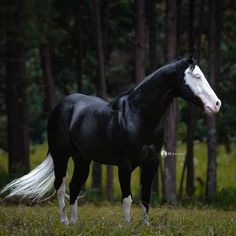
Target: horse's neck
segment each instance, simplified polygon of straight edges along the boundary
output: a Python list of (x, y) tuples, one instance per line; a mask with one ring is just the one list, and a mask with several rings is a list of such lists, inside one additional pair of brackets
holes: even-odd
[(137, 87), (129, 96), (129, 101), (131, 109), (139, 116), (140, 122), (143, 128), (147, 128), (154, 129), (159, 123), (165, 114), (170, 105), (174, 98), (174, 85), (175, 87), (174, 80), (175, 75), (173, 72), (169, 72), (173, 74), (160, 75), (155, 78), (149, 80)]

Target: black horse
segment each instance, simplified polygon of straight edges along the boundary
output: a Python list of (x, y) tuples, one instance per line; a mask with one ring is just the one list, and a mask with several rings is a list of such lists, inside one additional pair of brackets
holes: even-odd
[(163, 119), (165, 114), (174, 98), (179, 96), (203, 108), (206, 113), (218, 113), (221, 103), (208, 83), (204, 75), (195, 62), (195, 58), (182, 58), (162, 67), (147, 77), (135, 88), (121, 95), (109, 103), (97, 97), (78, 94), (73, 94), (63, 99), (51, 113), (48, 123), (48, 141), (49, 149), (47, 157), (43, 163), (27, 175), (10, 183), (2, 191), (12, 190), (8, 197), (16, 196), (36, 200), (41, 199), (52, 186), (53, 181), (56, 189), (60, 207), (61, 217), (61, 223), (69, 224), (66, 214), (64, 201), (66, 186), (66, 172), (68, 160), (72, 157), (74, 164), (74, 170), (70, 185), (71, 222), (75, 223), (77, 219), (77, 199), (81, 189), (88, 176), (91, 161), (118, 166), (119, 179), (122, 193), (122, 205), (124, 210), (126, 222), (130, 222), (130, 209), (132, 201), (130, 185), (131, 173), (137, 166), (141, 166), (141, 186), (142, 218), (144, 223), (148, 223), (148, 209), (150, 201), (151, 184), (158, 165), (158, 159), (156, 154), (160, 152), (163, 144)]

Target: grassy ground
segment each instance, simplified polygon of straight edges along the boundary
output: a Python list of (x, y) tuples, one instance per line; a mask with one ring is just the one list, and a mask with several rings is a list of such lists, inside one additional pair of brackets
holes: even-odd
[(0, 217), (0, 235), (61, 235), (110, 235), (226, 235), (236, 235), (236, 216), (235, 212), (212, 209), (186, 208), (169, 208), (165, 207), (157, 208), (152, 208), (150, 214), (151, 226), (142, 226), (140, 219), (141, 211), (138, 206), (132, 206), (132, 225), (126, 225), (123, 221), (122, 211), (119, 205), (110, 205), (103, 203), (101, 207), (90, 204), (85, 204), (79, 207), (79, 219), (78, 223), (74, 225), (64, 226), (59, 223), (57, 205), (53, 203), (37, 205), (32, 207), (20, 206), (1, 206)]
[[(226, 235), (236, 235), (236, 216), (235, 212), (236, 206), (236, 146), (234, 143), (231, 154), (226, 153), (223, 146), (218, 146), (217, 151), (218, 155), (217, 160), (217, 187), (218, 191), (213, 202), (210, 207), (205, 205), (201, 200), (199, 203), (199, 197), (203, 196), (205, 187), (207, 159), (206, 156), (207, 151), (205, 143), (195, 143), (195, 179), (199, 178), (203, 180), (203, 186), (195, 180), (195, 197), (191, 202), (187, 201), (180, 201), (180, 205), (175, 208), (160, 207), (160, 203), (157, 199), (153, 198), (154, 206), (151, 210), (151, 227), (145, 227), (141, 226), (140, 221), (141, 210), (137, 204), (139, 197), (139, 168), (132, 174), (132, 190), (135, 202), (132, 208), (132, 225), (128, 226), (123, 223), (123, 215), (119, 202), (110, 205), (105, 202), (98, 201), (91, 187), (91, 173), (86, 184), (86, 194), (85, 198), (80, 200), (81, 207), (79, 207), (79, 221), (77, 225), (64, 226), (59, 223), (59, 216), (58, 207), (56, 201), (43, 204), (38, 204), (34, 206), (26, 206), (22, 204), (18, 206), (8, 205), (4, 203), (0, 203), (0, 235)], [(47, 144), (35, 146), (31, 148), (31, 167), (33, 168), (43, 160), (47, 149)], [(9, 181), (7, 173), (7, 154), (3, 152), (0, 155), (0, 187), (4, 185)], [(179, 183), (185, 155), (185, 145), (178, 145), (176, 160), (177, 160), (177, 187)], [(114, 168), (115, 172), (114, 183), (114, 196), (115, 200), (120, 200), (120, 192), (117, 175), (117, 168)], [(70, 176), (74, 165), (70, 161), (68, 170), (68, 177)], [(105, 186), (106, 167), (103, 167), (103, 190)], [(97, 205), (90, 203), (95, 201)]]

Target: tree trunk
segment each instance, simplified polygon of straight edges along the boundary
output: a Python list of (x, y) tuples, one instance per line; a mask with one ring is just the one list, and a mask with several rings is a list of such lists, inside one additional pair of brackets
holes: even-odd
[[(104, 65), (109, 64), (110, 52), (109, 44), (109, 40), (110, 34), (109, 36), (108, 28), (109, 28), (107, 23), (109, 19), (109, 1), (105, 0), (102, 0), (101, 3), (100, 7), (101, 11), (101, 28), (103, 29), (102, 32), (103, 51), (104, 57)], [(113, 201), (113, 189), (114, 191), (113, 182), (113, 166), (109, 165), (107, 166), (106, 191), (106, 196), (108, 201)]]
[(201, 35), (203, 31), (202, 29), (203, 27), (204, 11), (205, 0), (201, 0), (200, 3), (200, 9), (198, 26), (196, 30), (196, 40), (197, 50), (198, 48), (200, 54), (201, 51), (201, 46), (202, 42), (201, 39)]
[(156, 47), (157, 43), (156, 40), (157, 36), (156, 21), (156, 0), (148, 0), (147, 3), (147, 18), (149, 30), (149, 73), (152, 73), (157, 67), (157, 51)]
[[(156, 41), (156, 0), (148, 0), (147, 2), (146, 0), (147, 8), (146, 14), (149, 31), (148, 30), (149, 36), (149, 42), (148, 40), (149, 48), (149, 73), (152, 73), (157, 67), (157, 60)], [(152, 185), (152, 193), (155, 194), (159, 195), (158, 190), (159, 190), (159, 186), (158, 169), (154, 177)]]
[[(197, 114), (196, 107), (192, 103), (188, 102), (188, 117), (187, 126), (188, 124), (187, 131), (187, 143), (186, 141), (187, 150), (183, 171), (181, 179), (179, 195), (182, 196), (183, 184), (185, 173), (187, 169), (187, 173), (186, 190), (189, 197), (193, 196), (194, 190), (194, 131), (196, 126), (197, 118)], [(199, 15), (200, 15), (197, 29), (194, 28), (195, 10), (195, 0), (189, 0), (189, 31), (188, 29), (189, 35), (189, 53), (192, 53), (194, 50), (194, 45), (196, 45), (199, 52), (200, 54), (201, 50), (201, 38), (203, 18), (204, 2), (204, 0), (200, 0), (200, 8)]]
[(51, 56), (51, 52), (50, 48), (48, 44), (42, 44), (40, 48), (41, 58), (43, 74), (44, 83), (46, 96), (47, 106), (47, 110), (48, 114), (54, 107), (55, 103), (55, 94), (53, 77), (52, 70)]
[(28, 123), (27, 110), (26, 97), (25, 86), (26, 81), (25, 66), (25, 51), (22, 40), (22, 36), (13, 31), (19, 27), (18, 19), (13, 17), (11, 18), (16, 20), (13, 22), (14, 28), (9, 30), (7, 34), (6, 51), (6, 93), (7, 107), (8, 129), (8, 143), (9, 165), (9, 173), (11, 174), (15, 173), (20, 174), (25, 173), (29, 171), (29, 144)]
[[(164, 201), (173, 204), (176, 202), (176, 161), (175, 157), (176, 149), (176, 104), (174, 100), (170, 107), (166, 120), (165, 137), (165, 148), (167, 152), (172, 153), (172, 155), (166, 155), (164, 163), (164, 187), (163, 191)], [(168, 60), (170, 61), (174, 59), (176, 55), (177, 51), (177, 0), (167, 0), (167, 44), (168, 50), (167, 48)]]
[[(106, 100), (107, 98), (107, 92), (105, 74), (105, 59), (104, 46), (102, 34), (101, 12), (101, 1), (99, 0), (95, 0), (95, 9), (96, 25), (97, 45), (98, 54), (99, 68), (99, 84), (98, 93), (102, 98)], [(111, 166), (107, 166), (107, 181), (106, 188), (107, 200), (111, 201), (113, 198), (113, 167)], [(102, 172), (101, 165), (96, 163), (96, 165), (94, 162), (94, 174), (96, 173), (98, 174), (93, 176), (93, 183), (94, 185), (96, 182), (100, 185), (95, 187), (98, 189), (101, 188), (101, 176)]]
[(165, 138), (165, 149), (169, 154), (165, 157), (164, 164), (164, 187), (163, 191), (164, 201), (170, 204), (174, 204), (176, 201), (176, 161), (175, 157), (176, 149), (176, 105), (175, 100), (171, 105), (168, 113), (166, 121)]
[(182, 198), (183, 188), (185, 177), (186, 168), (187, 164), (187, 160), (185, 159), (188, 157), (185, 157), (183, 168), (180, 181), (179, 194), (179, 196), (177, 197)]
[(78, 92), (82, 93), (83, 92), (82, 73), (82, 68), (83, 52), (82, 54), (83, 48), (83, 41), (82, 22), (82, 15), (83, 13), (81, 8), (82, 8), (81, 4), (82, 3), (78, 2), (75, 8), (75, 14), (74, 12), (75, 18), (75, 32), (74, 39), (75, 37), (74, 47), (75, 55), (77, 63), (77, 81), (76, 79), (77, 84), (77, 88)]
[(195, 108), (193, 104), (189, 104), (188, 111), (189, 109), (189, 114), (187, 132), (187, 141), (186, 146), (187, 144), (186, 162), (187, 172), (186, 187), (186, 191), (189, 197), (190, 197), (193, 195), (194, 191), (194, 133), (196, 121), (195, 116)]
[(107, 99), (107, 92), (105, 76), (105, 63), (104, 50), (102, 33), (101, 16), (101, 9), (100, 11), (101, 1), (99, 0), (94, 0), (95, 2), (95, 10), (96, 26), (96, 30), (97, 48), (98, 53), (99, 73), (99, 88), (98, 93), (99, 91), (99, 96), (103, 98), (103, 99)]
[(135, 70), (136, 82), (139, 83), (144, 79), (145, 75), (145, 1), (143, 0), (135, 0), (135, 35), (136, 39), (135, 54)]
[(107, 182), (106, 189), (107, 199), (108, 201), (112, 201), (113, 199), (113, 166), (109, 165), (107, 167)]
[[(135, 76), (136, 82), (137, 84), (141, 82), (145, 77), (145, 0), (135, 0)], [(141, 175), (140, 176), (140, 182), (141, 180)], [(141, 173), (141, 169), (140, 172)]]
[[(187, 144), (186, 163), (187, 176), (186, 183), (186, 191), (189, 197), (193, 196), (194, 190), (194, 132), (196, 120), (195, 117), (195, 105), (189, 102), (188, 103), (188, 115), (189, 113), (187, 126), (187, 137), (186, 146)], [(195, 0), (189, 0), (189, 28), (188, 32), (189, 42), (189, 52), (193, 52), (194, 46), (195, 33), (194, 22), (195, 16), (194, 18)]]
[[(219, 80), (220, 72), (220, 0), (209, 0), (208, 5), (210, 20), (209, 18), (210, 23), (209, 28), (209, 52), (210, 58), (209, 71), (209, 82), (214, 90), (216, 90), (216, 85)], [(208, 117), (208, 138), (207, 136), (208, 144), (208, 157), (207, 174), (206, 193), (206, 197), (209, 201), (216, 190), (216, 152), (217, 142), (216, 121), (216, 117), (217, 116), (213, 115)]]
[(96, 162), (93, 163), (92, 178), (92, 188), (95, 189), (97, 195), (100, 196), (102, 193), (102, 171), (101, 164), (100, 164)]

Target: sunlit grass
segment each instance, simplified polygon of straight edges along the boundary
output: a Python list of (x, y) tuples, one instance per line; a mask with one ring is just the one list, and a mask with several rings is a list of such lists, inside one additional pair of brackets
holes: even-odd
[(228, 235), (235, 235), (236, 229), (236, 214), (232, 211), (227, 211), (204, 208), (204, 209), (177, 207), (179, 208), (156, 207), (150, 209), (150, 227), (141, 225), (141, 207), (132, 205), (132, 222), (130, 226), (123, 223), (123, 215), (122, 210), (119, 204), (112, 205), (108, 204), (102, 204), (101, 206), (90, 204), (84, 204), (78, 208), (79, 216), (78, 224), (66, 226), (59, 224), (59, 217), (58, 208), (55, 203), (48, 203), (46, 204), (40, 204), (32, 207), (28, 207), (23, 205), (15, 206), (1, 206), (0, 217), (0, 235), (71, 235), (141, 235)]
[[(31, 206), (26, 206), (22, 204), (15, 206), (0, 203), (0, 235), (100, 235), (203, 235), (235, 235), (236, 229), (236, 215), (234, 210), (236, 209), (235, 195), (236, 183), (235, 184), (236, 174), (235, 170), (236, 164), (236, 147), (233, 145), (231, 154), (227, 154), (223, 146), (218, 146), (217, 151), (217, 186), (219, 193), (223, 189), (232, 189), (224, 192), (220, 199), (221, 204), (229, 198), (231, 208), (226, 208), (222, 207), (213, 209), (213, 205), (209, 207), (203, 204), (190, 204), (185, 207), (181, 207), (169, 208), (164, 206), (160, 207), (154, 206), (150, 211), (150, 219), (151, 223), (150, 227), (145, 227), (141, 225), (141, 211), (138, 200), (139, 192), (139, 169), (137, 168), (133, 174), (132, 179), (132, 191), (135, 199), (132, 208), (132, 224), (128, 226), (123, 223), (123, 213), (119, 203), (110, 204), (104, 201), (100, 202), (90, 195), (94, 192), (91, 188), (91, 172), (86, 185), (86, 194), (84, 198), (80, 199), (78, 208), (79, 216), (79, 222), (75, 225), (64, 226), (59, 223), (59, 211), (55, 197), (51, 201)], [(199, 177), (206, 182), (207, 154), (206, 143), (195, 143), (195, 156), (194, 160), (195, 170), (195, 179)], [(32, 169), (43, 161), (47, 151), (47, 144), (31, 146), (30, 165)], [(185, 154), (185, 145), (181, 143), (178, 147), (176, 159), (177, 161), (177, 187), (179, 185)], [(0, 166), (1, 176), (7, 176), (7, 153), (0, 153)], [(117, 168), (114, 166), (114, 196), (115, 200), (120, 200), (120, 191), (117, 174)], [(195, 181), (195, 197), (204, 192), (197, 181)], [(103, 170), (103, 189), (105, 192), (106, 180), (106, 168), (104, 165)], [(68, 167), (68, 179), (70, 178), (73, 168), (73, 164), (71, 160)], [(2, 177), (0, 184), (5, 184)], [(68, 202), (66, 202), (68, 208)]]

